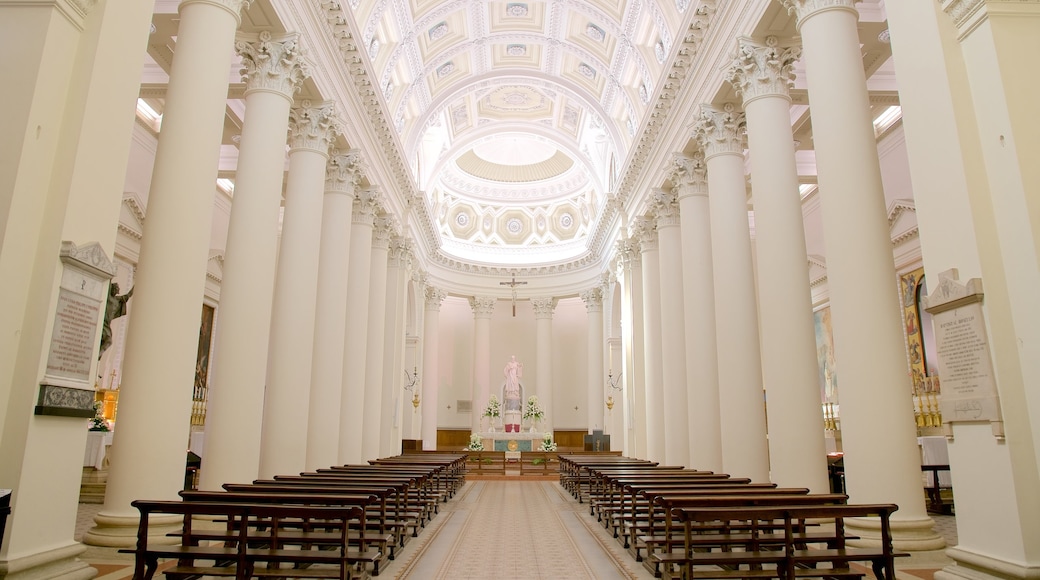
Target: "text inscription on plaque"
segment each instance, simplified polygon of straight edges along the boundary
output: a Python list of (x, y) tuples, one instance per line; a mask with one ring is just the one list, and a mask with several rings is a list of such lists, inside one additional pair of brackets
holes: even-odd
[(943, 390), (942, 411), (945, 420), (954, 421), (999, 420), (999, 411), (996, 405), (996, 391), (981, 303), (974, 303), (933, 315), (939, 358), (939, 367)]
[(60, 288), (46, 371), (48, 375), (90, 382), (90, 371), (95, 343), (101, 303), (91, 298), (72, 292), (65, 288)]

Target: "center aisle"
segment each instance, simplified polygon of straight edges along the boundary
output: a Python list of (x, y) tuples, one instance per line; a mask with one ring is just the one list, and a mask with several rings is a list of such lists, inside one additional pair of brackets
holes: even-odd
[(651, 575), (627, 556), (609, 534), (587, 514), (587, 504), (579, 504), (569, 497), (557, 483), (544, 481), (469, 481), (456, 498), (441, 506), (442, 511), (418, 538), (422, 542), (385, 570), (386, 576), (401, 579), (567, 579), (578, 578), (601, 579), (652, 579)]

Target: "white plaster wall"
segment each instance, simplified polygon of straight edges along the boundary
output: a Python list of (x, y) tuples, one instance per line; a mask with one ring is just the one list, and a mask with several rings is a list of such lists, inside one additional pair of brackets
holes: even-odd
[(553, 323), (553, 409), (547, 412), (552, 413), (552, 425), (557, 429), (587, 429), (589, 421), (588, 404), (588, 317), (586, 307), (580, 298), (575, 297), (560, 300), (555, 312)]

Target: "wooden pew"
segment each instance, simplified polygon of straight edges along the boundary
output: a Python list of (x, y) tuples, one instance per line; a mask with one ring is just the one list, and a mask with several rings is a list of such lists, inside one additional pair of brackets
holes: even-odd
[[(674, 518), (683, 524), (685, 541), (683, 553), (669, 555), (668, 562), (662, 570), (662, 578), (707, 579), (752, 578), (782, 578), (786, 580), (801, 578), (858, 579), (864, 575), (849, 568), (852, 562), (868, 562), (878, 580), (895, 580), (894, 558), (909, 555), (893, 551), (889, 516), (899, 508), (890, 504), (871, 505), (827, 505), (699, 507), (673, 508)], [(850, 517), (876, 517), (880, 519), (881, 545), (875, 548), (847, 548), (843, 520)], [(808, 547), (805, 535), (805, 521), (822, 519), (834, 521), (834, 529), (825, 538), (818, 534), (808, 542), (826, 544), (826, 547)], [(735, 526), (740, 526), (740, 533), (729, 533)]]
[[(136, 548), (119, 551), (136, 555), (133, 580), (150, 580), (156, 572), (159, 558), (177, 559), (177, 565), (162, 572), (169, 578), (182, 579), (210, 576), (245, 578), (257, 576), (289, 576), (301, 578), (335, 578), (342, 580), (366, 578), (364, 554), (351, 549), (347, 534), (351, 522), (361, 518), (364, 510), (357, 506), (266, 505), (235, 503), (136, 500), (131, 504), (141, 512)], [(183, 523), (180, 545), (149, 544), (149, 525), (153, 516), (183, 516)], [(214, 531), (203, 532), (193, 527), (193, 517), (225, 519), (226, 525), (221, 542), (213, 545), (203, 545), (204, 539)], [(304, 544), (300, 538), (300, 529), (309, 527), (334, 530), (320, 532), (322, 536)], [(315, 564), (327, 565), (322, 567), (311, 567)]]

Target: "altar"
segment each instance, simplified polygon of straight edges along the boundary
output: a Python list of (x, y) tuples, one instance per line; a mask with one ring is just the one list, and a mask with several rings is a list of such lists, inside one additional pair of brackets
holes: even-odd
[(518, 452), (539, 450), (545, 433), (537, 432), (506, 432), (496, 431), (494, 432), (487, 432), (479, 434), (486, 450), (491, 451)]

